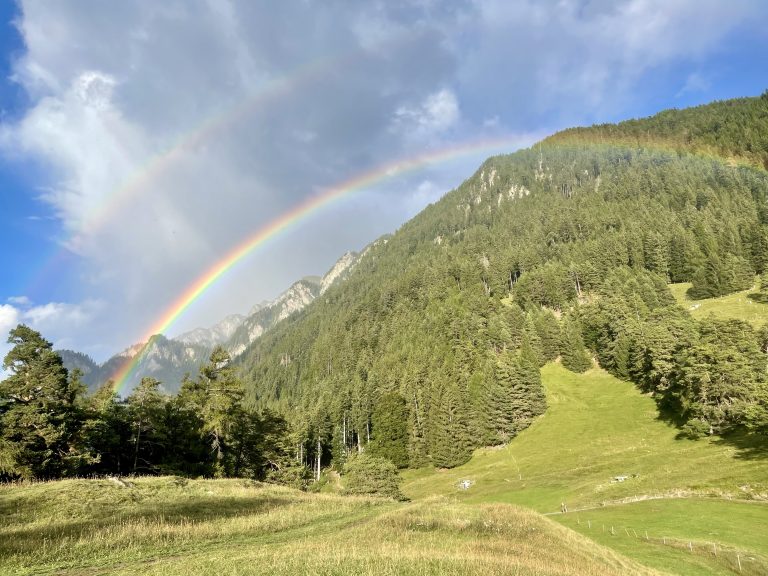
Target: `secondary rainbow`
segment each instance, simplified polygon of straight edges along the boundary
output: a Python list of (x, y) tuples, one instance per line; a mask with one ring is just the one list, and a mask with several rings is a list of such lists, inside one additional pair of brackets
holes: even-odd
[[(250, 253), (272, 238), (336, 200), (394, 177), (432, 165), (448, 161), (463, 156), (518, 146), (522, 143), (520, 139), (499, 138), (489, 140), (475, 141), (437, 150), (378, 166), (333, 186), (295, 206), (258, 230), (236, 246), (195, 280), (167, 309), (141, 340), (149, 343), (151, 336), (165, 332), (183, 313), (222, 276)], [(135, 356), (126, 362), (113, 376), (114, 388), (117, 393), (121, 393), (128, 378), (145, 353), (146, 345)]]
[(214, 139), (216, 135), (239, 122), (267, 103), (289, 95), (298, 90), (304, 85), (322, 78), (327, 71), (341, 65), (355, 55), (349, 55), (344, 58), (326, 58), (310, 62), (299, 67), (288, 74), (276, 77), (265, 82), (246, 97), (233, 105), (221, 109), (191, 131), (182, 135), (171, 144), (154, 156), (121, 185), (106, 195), (104, 201), (85, 215), (80, 230), (76, 232), (70, 240), (73, 245), (77, 245), (80, 235), (98, 230), (120, 214), (126, 202), (135, 198), (138, 193), (152, 191), (150, 184), (171, 166), (186, 157), (186, 154)]

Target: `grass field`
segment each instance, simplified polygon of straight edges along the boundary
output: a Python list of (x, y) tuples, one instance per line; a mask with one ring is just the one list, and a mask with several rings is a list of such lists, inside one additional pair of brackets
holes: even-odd
[(739, 292), (716, 298), (700, 300), (692, 300), (687, 297), (686, 293), (692, 284), (688, 283), (670, 284), (672, 293), (677, 301), (696, 318), (700, 319), (712, 315), (719, 318), (728, 319), (739, 319), (749, 322), (756, 328), (768, 323), (768, 303), (760, 303), (749, 298), (749, 294), (756, 292), (756, 287), (750, 290)]
[[(596, 368), (580, 376), (569, 372), (557, 364), (549, 364), (542, 371), (549, 405), (547, 413), (505, 447), (479, 450), (468, 464), (453, 470), (419, 470), (406, 473), (405, 493), (416, 500), (434, 494), (453, 494), (458, 501), (470, 503), (501, 502), (520, 504), (552, 516), (566, 525), (645, 564), (680, 574), (712, 574), (724, 569), (718, 564), (726, 561), (724, 553), (718, 557), (692, 554), (690, 550), (677, 545), (677, 541), (712, 543), (752, 558), (752, 567), (768, 574), (768, 539), (754, 540), (760, 526), (768, 526), (768, 465), (764, 450), (768, 448), (750, 438), (688, 440), (677, 438), (677, 428), (659, 419), (654, 400), (639, 393), (631, 383), (623, 382)], [(640, 542), (637, 538), (628, 539), (626, 531), (612, 536), (576, 523), (576, 511), (584, 508), (579, 517), (601, 525), (611, 522), (640, 534), (648, 530), (651, 538), (669, 538), (668, 546)], [(467, 491), (457, 490), (458, 482), (464, 479), (474, 482)], [(571, 511), (565, 515), (558, 514), (563, 501)], [(624, 482), (612, 481), (615, 476), (629, 476)]]
[(0, 574), (73, 575), (119, 574), (196, 575), (200, 574), (423, 575), (467, 574), (572, 575), (656, 574), (652, 571), (532, 511), (504, 504), (471, 506), (440, 497), (409, 503), (303, 493), (285, 488), (234, 480), (187, 481), (169, 477), (136, 479), (126, 488), (105, 480), (71, 480), (0, 488)]

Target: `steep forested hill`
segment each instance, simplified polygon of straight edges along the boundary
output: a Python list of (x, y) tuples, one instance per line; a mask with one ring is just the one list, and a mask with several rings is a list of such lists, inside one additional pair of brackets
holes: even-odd
[[(475, 447), (505, 442), (546, 409), (538, 366), (559, 356), (566, 367), (579, 372), (589, 367), (592, 354), (610, 371), (654, 393), (662, 407), (687, 426), (689, 434), (720, 433), (746, 425), (755, 430), (766, 429), (766, 335), (738, 322), (696, 322), (674, 302), (665, 283), (692, 281), (691, 297), (708, 297), (748, 288), (768, 266), (768, 174), (763, 170), (717, 158), (661, 148), (628, 146), (625, 124), (557, 134), (541, 146), (490, 159), (466, 182), (404, 225), (388, 242), (370, 251), (346, 281), (254, 345), (242, 356), (241, 368), (256, 402), (286, 410), (296, 424), (296, 446), (299, 457), (341, 461), (350, 449), (370, 442), (369, 448), (411, 467), (430, 461), (439, 467), (464, 463)], [(752, 132), (752, 118), (768, 118), (768, 96), (666, 113), (627, 125), (645, 135), (640, 143), (687, 142), (695, 152), (716, 141), (725, 155), (753, 158), (754, 142), (765, 142), (768, 131), (755, 123), (756, 140), (738, 137)], [(719, 117), (731, 131), (722, 139), (712, 118)], [(601, 133), (601, 139), (574, 137), (590, 131)]]
[(660, 147), (689, 152), (704, 153), (718, 157), (746, 162), (758, 167), (768, 168), (768, 90), (760, 98), (742, 98), (717, 102), (682, 110), (667, 110), (648, 118), (626, 121), (616, 124), (606, 124), (583, 128), (572, 128), (555, 134), (544, 140), (544, 145), (613, 143), (631, 146)]

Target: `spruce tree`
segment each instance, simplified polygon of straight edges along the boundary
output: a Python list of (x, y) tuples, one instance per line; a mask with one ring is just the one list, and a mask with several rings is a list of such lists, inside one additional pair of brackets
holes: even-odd
[(512, 391), (513, 421), (514, 429), (516, 433), (528, 427), (535, 417), (544, 413), (546, 409), (546, 400), (541, 378), (538, 362), (538, 355), (530, 348), (524, 345), (519, 353), (516, 364), (517, 373)]
[(542, 343), (535, 325), (532, 313), (529, 313), (526, 318), (524, 327), (522, 340), (520, 348), (525, 350), (526, 358), (534, 362), (537, 367), (543, 366), (546, 362), (543, 352)]
[(144, 377), (127, 399), (128, 411), (128, 416), (132, 431), (132, 465), (131, 469), (134, 474), (140, 471), (144, 473), (155, 472), (156, 466), (159, 462), (165, 445), (162, 428), (165, 411), (165, 405), (168, 400), (159, 390), (160, 382), (156, 379), (149, 377)]
[(86, 420), (84, 426), (84, 437), (87, 443), (88, 449), (97, 460), (83, 472), (107, 474), (125, 474), (131, 471), (132, 460), (129, 449), (131, 445), (130, 440), (132, 433), (126, 406), (118, 401), (118, 396), (114, 389), (114, 383), (110, 380), (100, 387), (93, 395), (88, 398)]
[(466, 406), (462, 401), (461, 394), (456, 385), (448, 382), (439, 394), (434, 410), (432, 426), (431, 458), (435, 466), (443, 468), (450, 468), (458, 466), (468, 461), (471, 456), (473, 447)]
[(198, 378), (194, 380), (187, 379), (182, 385), (179, 397), (181, 402), (200, 415), (202, 423), (202, 433), (209, 446), (214, 459), (214, 474), (218, 476), (226, 475), (225, 465), (228, 437), (236, 415), (240, 409), (244, 391), (242, 383), (235, 374), (230, 364), (230, 355), (219, 345), (213, 350), (207, 363), (201, 367)]
[(592, 367), (592, 362), (586, 350), (583, 340), (580, 328), (577, 321), (569, 316), (565, 318), (563, 328), (563, 342), (561, 352), (562, 363), (564, 367), (573, 372), (581, 373)]
[(541, 349), (543, 360), (548, 361), (554, 360), (559, 356), (561, 345), (561, 331), (559, 322), (553, 313), (548, 310), (541, 310), (536, 316), (534, 321), (541, 345)]
[(515, 358), (511, 352), (506, 352), (496, 357), (493, 367), (493, 379), (488, 387), (485, 413), (487, 417), (488, 427), (491, 434), (491, 444), (508, 442), (515, 435), (515, 425), (514, 418), (515, 414), (514, 395), (517, 384), (518, 372)]
[(389, 459), (397, 468), (404, 468), (408, 466), (408, 412), (404, 398), (399, 393), (386, 393), (380, 397), (374, 409), (372, 421), (373, 435), (373, 440), (369, 446), (369, 453)]

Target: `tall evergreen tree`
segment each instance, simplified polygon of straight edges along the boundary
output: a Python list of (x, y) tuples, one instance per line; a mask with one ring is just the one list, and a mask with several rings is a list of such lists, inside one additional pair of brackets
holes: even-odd
[(373, 413), (373, 440), (368, 448), (371, 454), (386, 458), (399, 468), (406, 468), (409, 462), (408, 453), (408, 412), (404, 398), (399, 393), (386, 393), (379, 398)]
[(534, 320), (535, 325), (541, 344), (541, 349), (543, 360), (548, 361), (554, 360), (560, 355), (561, 341), (561, 333), (560, 324), (552, 312), (548, 310), (541, 310), (536, 316)]
[(110, 380), (100, 387), (93, 395), (88, 398), (86, 420), (84, 426), (84, 436), (90, 453), (94, 455), (95, 461), (82, 472), (101, 474), (126, 474), (131, 471), (133, 462), (130, 451), (132, 430), (126, 406), (118, 400), (118, 396), (114, 389), (114, 383)]
[(562, 363), (565, 368), (577, 373), (584, 372), (592, 367), (592, 362), (586, 350), (578, 321), (570, 317), (566, 317), (563, 326), (563, 336), (561, 354)]
[(538, 364), (539, 356), (532, 348), (523, 345), (520, 350), (517, 361), (517, 376), (512, 395), (514, 429), (516, 433), (528, 427), (534, 418), (544, 413), (546, 409), (546, 400)]
[(10, 376), (0, 382), (0, 448), (4, 452), (0, 459), (7, 471), (24, 478), (50, 479), (74, 474), (94, 457), (84, 450), (82, 431), (84, 416), (81, 402), (85, 390), (77, 378), (70, 377), (59, 356), (39, 333), (24, 325), (20, 325), (10, 331), (8, 343), (14, 345), (4, 359), (3, 368), (10, 372)]
[(201, 367), (197, 380), (186, 380), (182, 385), (179, 397), (182, 402), (188, 404), (196, 410), (202, 419), (202, 429), (214, 458), (214, 473), (218, 476), (225, 475), (225, 455), (230, 433), (244, 394), (242, 383), (236, 376), (230, 364), (230, 355), (220, 346), (214, 349), (210, 356), (208, 363)]
[(472, 441), (468, 415), (466, 409), (466, 403), (462, 401), (461, 393), (455, 385), (448, 384), (441, 392), (435, 404), (432, 431), (431, 456), (435, 467), (450, 468), (458, 466), (468, 461), (472, 453)]
[(128, 416), (132, 432), (132, 473), (151, 473), (156, 471), (156, 466), (161, 460), (163, 453), (168, 447), (164, 439), (163, 421), (165, 413), (165, 405), (169, 399), (159, 391), (160, 382), (154, 378), (144, 377), (139, 384), (127, 398)]

